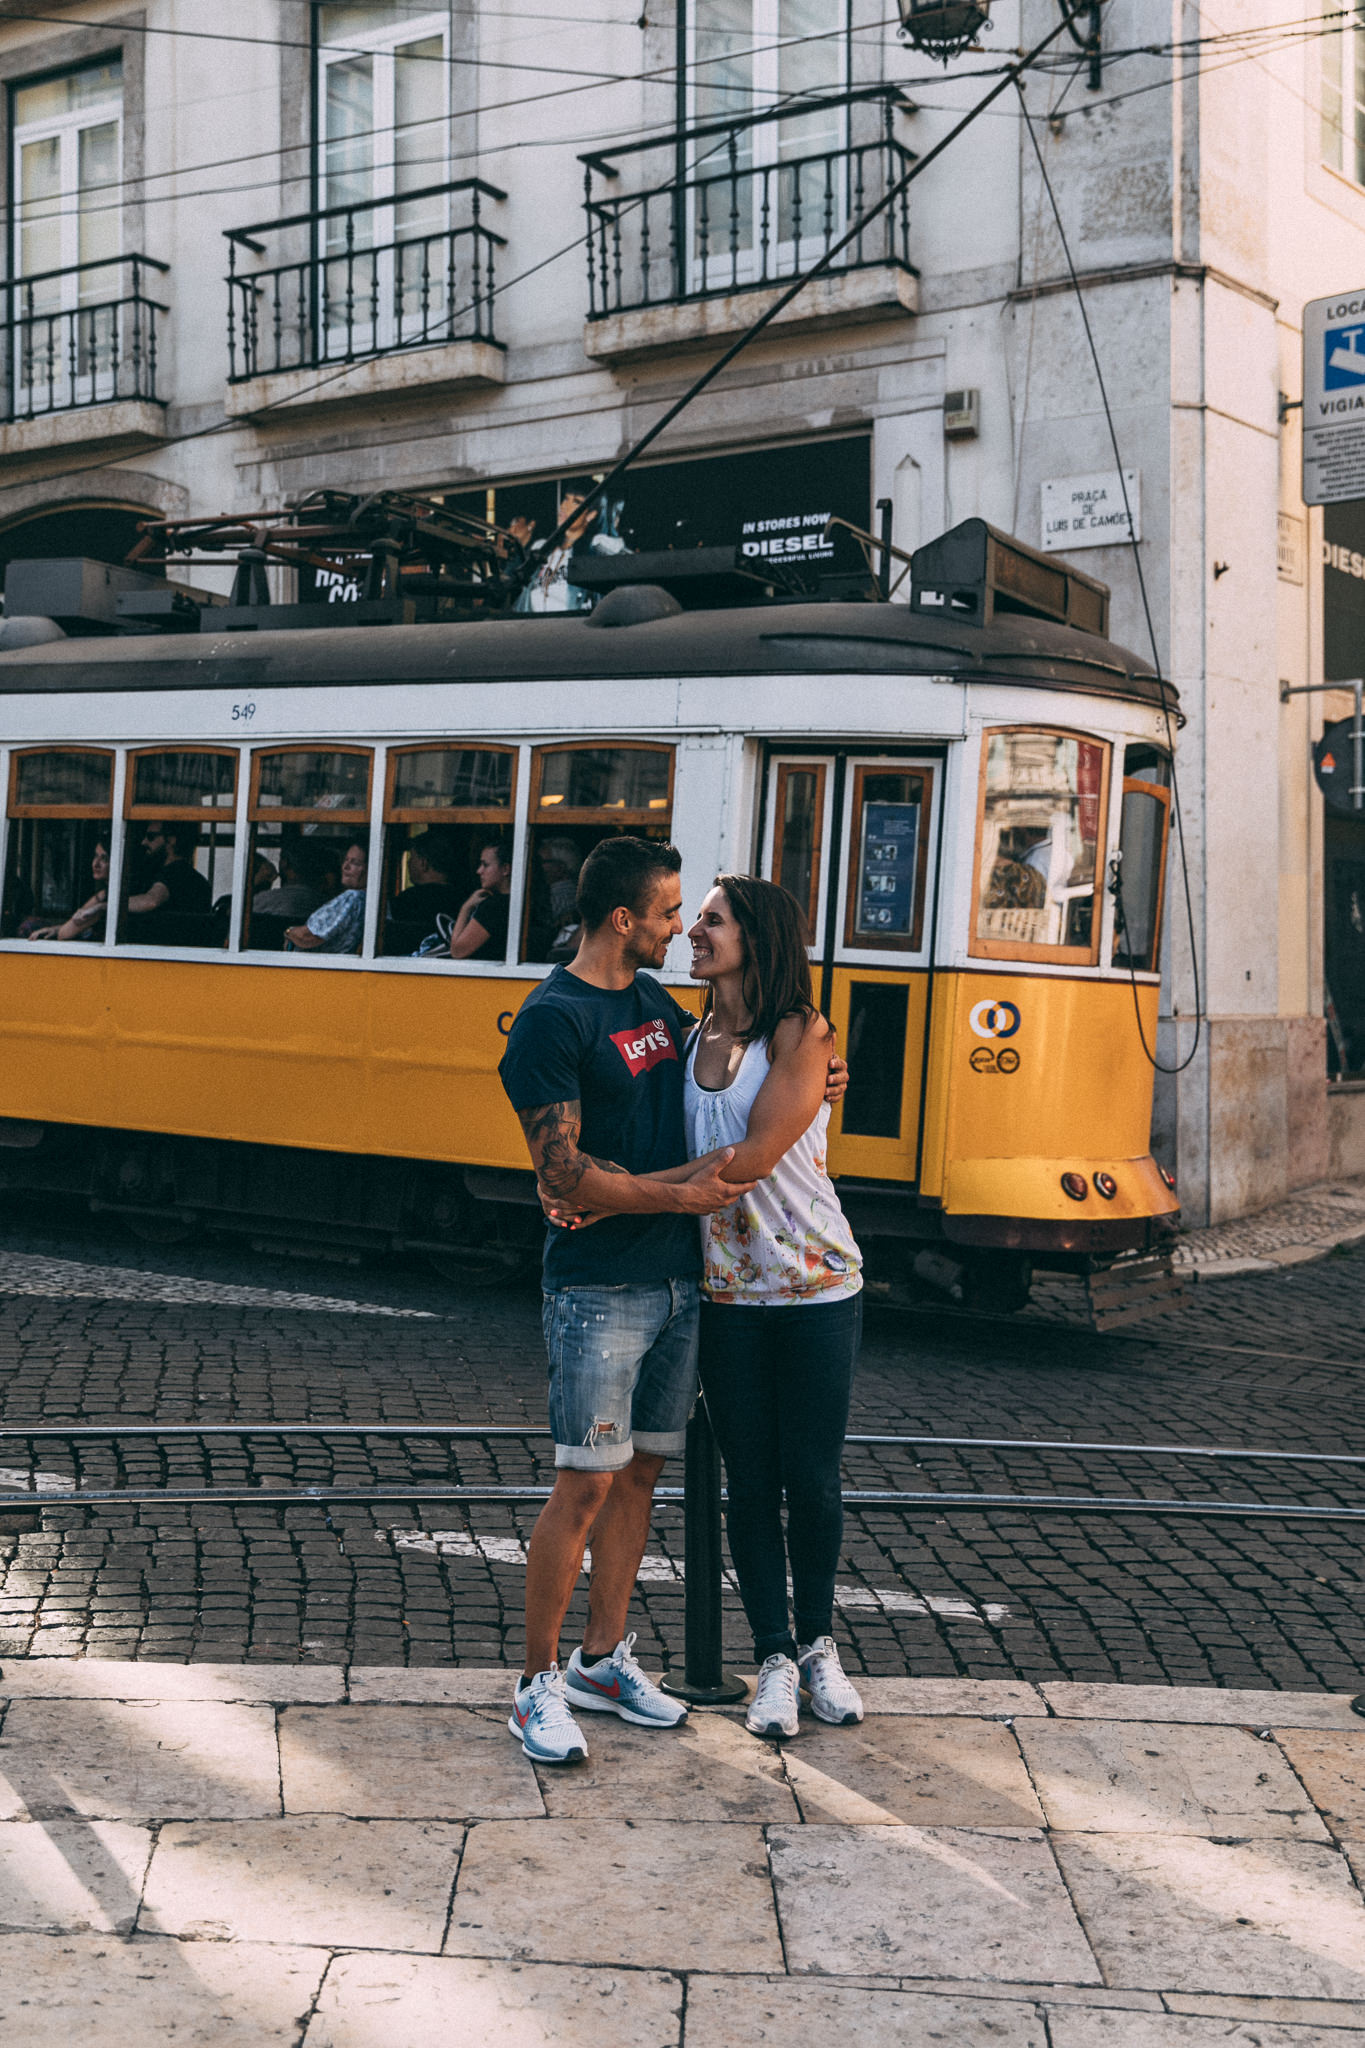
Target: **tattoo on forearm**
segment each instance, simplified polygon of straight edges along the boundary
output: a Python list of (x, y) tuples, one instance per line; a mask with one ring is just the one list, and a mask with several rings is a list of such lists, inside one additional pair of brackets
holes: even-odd
[(627, 1170), (611, 1161), (598, 1159), (580, 1150), (578, 1142), (581, 1129), (581, 1103), (574, 1100), (553, 1103), (518, 1113), (539, 1178), (557, 1198), (573, 1198), (584, 1176), (592, 1167), (611, 1174), (622, 1174)]

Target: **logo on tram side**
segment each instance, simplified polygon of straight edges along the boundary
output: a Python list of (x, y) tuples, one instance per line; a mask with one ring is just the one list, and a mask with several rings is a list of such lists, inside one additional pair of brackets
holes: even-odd
[(676, 1061), (678, 1056), (672, 1036), (663, 1020), (657, 1018), (641, 1026), (611, 1034), (611, 1040), (620, 1052), (634, 1078), (665, 1061)]
[(1021, 1014), (1017, 1006), (1010, 1002), (997, 999), (987, 999), (975, 1004), (969, 1015), (970, 1028), (977, 1036), (986, 1039), (1007, 1039), (1013, 1037), (1020, 1028)]
[(969, 1065), (976, 1073), (994, 1073), (1010, 1075), (1018, 1071), (1020, 1064), (1020, 1055), (1012, 1048), (1006, 1047), (997, 1052), (986, 1046), (980, 1046), (973, 1049), (969, 1056)]

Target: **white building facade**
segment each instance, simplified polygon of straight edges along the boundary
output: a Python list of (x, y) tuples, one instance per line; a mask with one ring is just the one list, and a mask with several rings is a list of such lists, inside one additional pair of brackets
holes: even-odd
[[(902, 44), (885, 13), (861, 0), (662, 0), (656, 12), (535, 0), (243, 0), (220, 15), (197, 0), (68, 0), (59, 23), (0, 0), (0, 79), (7, 245), (0, 431), (0, 559), (76, 552), (120, 560), (142, 519), (272, 510), (315, 489), (434, 491), (477, 513), (550, 531), (563, 493), (602, 475), (714, 355), (925, 153), (1020, 49), (1057, 23), (1056, 0), (998, 0), (979, 49), (942, 70)], [(1310, 747), (1339, 698), (1280, 692), (1324, 681), (1324, 514), (1303, 508), (1299, 485), (1300, 317), (1306, 299), (1365, 286), (1365, 28), (1280, 31), (1270, 0), (1217, 9), (1178, 0), (1107, 0), (1099, 73), (1065, 36), (1025, 92), (1084, 297), (1132, 498), (1156, 646), (1187, 713), (1179, 753), (1186, 862), (1169, 872), (1164, 1013), (1156, 1138), (1192, 1223), (1244, 1214), (1329, 1174), (1365, 1170), (1365, 920), (1353, 923), (1356, 868), (1365, 908), (1365, 825), (1325, 822)], [(976, 515), (1034, 545), (1086, 477), (1112, 490), (1119, 462), (1035, 148), (1011, 90), (681, 416), (602, 518), (637, 547), (729, 542), (826, 558), (813, 539), (831, 512), (866, 527), (889, 498), (900, 548)], [(1147, 653), (1148, 631), (1131, 549), (1113, 538), (1074, 557), (1113, 587), (1113, 637)]]

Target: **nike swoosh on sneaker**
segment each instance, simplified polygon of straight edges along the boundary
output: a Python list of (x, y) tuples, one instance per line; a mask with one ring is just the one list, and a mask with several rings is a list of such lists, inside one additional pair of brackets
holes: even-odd
[(530, 1706), (523, 1713), (514, 1698), (512, 1712), (519, 1726), (524, 1728), (530, 1716)]
[(617, 1699), (621, 1696), (621, 1688), (619, 1679), (613, 1679), (608, 1685), (595, 1680), (581, 1669), (574, 1674), (577, 1681), (610, 1698)]

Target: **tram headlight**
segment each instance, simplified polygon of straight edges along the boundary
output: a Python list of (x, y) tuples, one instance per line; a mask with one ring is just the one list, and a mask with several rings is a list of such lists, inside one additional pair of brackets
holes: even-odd
[(1061, 1186), (1065, 1194), (1074, 1201), (1081, 1201), (1087, 1199), (1089, 1188), (1085, 1175), (1077, 1172), (1064, 1172), (1061, 1177)]
[(1097, 1191), (1104, 1200), (1112, 1200), (1117, 1192), (1117, 1183), (1114, 1177), (1107, 1172), (1099, 1171), (1093, 1177), (1093, 1183)]
[(972, 43), (979, 31), (989, 20), (990, 0), (898, 0), (902, 21), (900, 35), (917, 49), (944, 61), (959, 54)]

